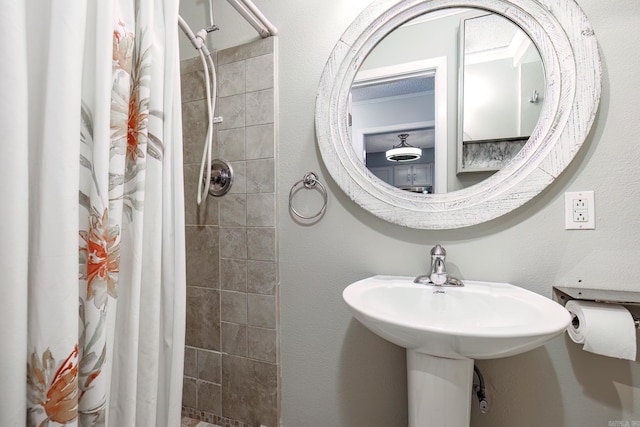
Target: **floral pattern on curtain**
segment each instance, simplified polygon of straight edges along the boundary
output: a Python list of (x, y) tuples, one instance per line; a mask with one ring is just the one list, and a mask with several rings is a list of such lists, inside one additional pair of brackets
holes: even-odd
[[(154, 382), (158, 378), (140, 379), (144, 372), (162, 369), (161, 362), (174, 368), (174, 372), (158, 375), (174, 382), (181, 374), (182, 334), (164, 330), (158, 319), (166, 312), (179, 330), (185, 324), (180, 311), (165, 310), (163, 294), (172, 302), (171, 286), (184, 286), (183, 256), (180, 229), (181, 218), (167, 217), (165, 209), (181, 205), (181, 177), (166, 178), (165, 174), (183, 173), (171, 168), (180, 163), (164, 159), (165, 139), (168, 135), (173, 150), (182, 150), (179, 134), (164, 118), (176, 116), (164, 108), (173, 105), (163, 91), (167, 86), (163, 80), (167, 70), (177, 68), (165, 65), (165, 52), (152, 45), (152, 33), (165, 18), (157, 15), (159, 7), (147, 3), (116, 0), (113, 4), (113, 18), (110, 97), (102, 99), (99, 77), (83, 74), (82, 98), (80, 103), (78, 209), (78, 326), (76, 343), (65, 352), (42, 341), (30, 339), (27, 366), (27, 420), (29, 426), (77, 425), (81, 426), (130, 425), (161, 426), (164, 419), (176, 419), (181, 389), (172, 383), (161, 389), (173, 387), (173, 396), (168, 399), (139, 395), (147, 390), (160, 390)], [(85, 49), (84, 70), (97, 70), (109, 62), (95, 60)], [(165, 355), (159, 343), (168, 337), (175, 338), (176, 349)], [(165, 247), (163, 233), (179, 241), (168, 251), (158, 251), (156, 246)], [(151, 321), (143, 319), (147, 303), (157, 308)], [(160, 240), (147, 241), (148, 230), (160, 231)], [(145, 360), (148, 349), (156, 343), (157, 354)], [(148, 400), (160, 405), (172, 402), (174, 407), (170, 409), (149, 405)], [(162, 187), (167, 183), (175, 185), (176, 194)], [(184, 292), (179, 288), (174, 296), (179, 301)], [(177, 200), (163, 200), (167, 194), (172, 194)], [(101, 34), (94, 38), (97, 47), (101, 41)], [(110, 408), (116, 408), (115, 415), (109, 415)], [(136, 397), (140, 397), (143, 404), (136, 404)], [(152, 92), (161, 94), (152, 99)]]
[(78, 367), (78, 347), (76, 346), (68, 357), (58, 364), (48, 348), (39, 358), (35, 353), (31, 355), (31, 359), (28, 365), (28, 382), (29, 400), (35, 407), (31, 409), (34, 415), (45, 415), (44, 420), (37, 425), (46, 426), (51, 421), (61, 424), (66, 424), (77, 419), (77, 409), (78, 389), (77, 385)]

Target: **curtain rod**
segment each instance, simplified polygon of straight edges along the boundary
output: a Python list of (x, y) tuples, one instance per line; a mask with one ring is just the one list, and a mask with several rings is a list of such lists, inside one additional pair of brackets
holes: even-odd
[(235, 8), (254, 28), (259, 33), (261, 37), (265, 38), (277, 35), (278, 31), (277, 29), (264, 15), (255, 5), (251, 0), (228, 0), (229, 4)]

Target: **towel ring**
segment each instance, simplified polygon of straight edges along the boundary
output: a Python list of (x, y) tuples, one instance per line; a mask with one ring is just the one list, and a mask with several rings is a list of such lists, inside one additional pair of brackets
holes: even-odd
[[(324, 186), (318, 179), (316, 174), (312, 172), (307, 172), (301, 180), (295, 183), (292, 187), (289, 194), (289, 208), (292, 213), (301, 219), (308, 220), (314, 219), (322, 215), (326, 210), (328, 197), (326, 188)], [(301, 215), (293, 206), (293, 198), (296, 192), (302, 188), (311, 189), (318, 189), (322, 195), (323, 199), (323, 204), (320, 210), (316, 214), (309, 216)]]

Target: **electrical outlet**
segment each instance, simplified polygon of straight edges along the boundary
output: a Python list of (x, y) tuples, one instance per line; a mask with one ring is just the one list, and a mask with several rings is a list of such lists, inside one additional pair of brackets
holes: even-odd
[(579, 223), (583, 223), (588, 222), (588, 212), (584, 212), (576, 211), (574, 209), (573, 216), (573, 222)]
[(588, 209), (588, 202), (586, 198), (576, 198), (578, 199), (573, 199), (573, 203), (572, 203), (574, 212), (575, 211), (584, 210)]
[(565, 193), (565, 229), (575, 229), (580, 230), (595, 229), (595, 214), (594, 191), (581, 191), (579, 192), (569, 192)]

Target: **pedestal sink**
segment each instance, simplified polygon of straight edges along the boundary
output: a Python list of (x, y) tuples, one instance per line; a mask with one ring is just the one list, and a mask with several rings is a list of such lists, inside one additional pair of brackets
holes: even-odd
[(510, 284), (464, 280), (463, 287), (445, 287), (415, 284), (412, 277), (386, 276), (374, 276), (351, 284), (343, 291), (343, 297), (355, 318), (379, 336), (407, 349), (409, 412), (409, 427), (437, 426), (442, 427), (468, 427), (470, 419), (471, 393), (474, 359), (498, 358), (518, 354), (536, 348), (563, 332), (572, 320), (569, 312), (562, 306), (547, 298)]

